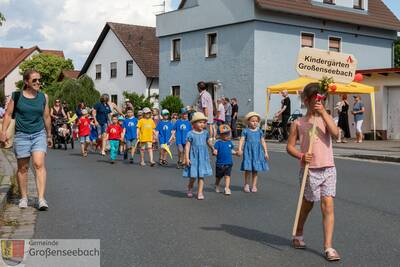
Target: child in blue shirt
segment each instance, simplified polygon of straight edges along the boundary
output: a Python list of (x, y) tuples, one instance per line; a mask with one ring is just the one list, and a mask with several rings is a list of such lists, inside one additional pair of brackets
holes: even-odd
[(163, 119), (159, 121), (156, 128), (158, 135), (160, 150), (160, 159), (159, 164), (162, 166), (166, 166), (168, 165), (167, 158), (167, 151), (161, 147), (165, 145), (169, 146), (171, 141), (172, 134), (173, 124), (169, 119), (169, 111), (165, 109), (161, 111), (162, 118)]
[(224, 124), (219, 127), (220, 137), (221, 139), (217, 141), (214, 145), (215, 151), (214, 155), (216, 155), (216, 174), (215, 191), (220, 194), (220, 182), (222, 178), (225, 178), (225, 186), (224, 195), (231, 195), (230, 184), (231, 177), (231, 173), (233, 162), (232, 155), (237, 155), (237, 152), (232, 149), (234, 149), (234, 145), (230, 139), (231, 129), (228, 125)]
[(96, 126), (93, 118), (90, 118), (90, 134), (89, 138), (91, 146), (93, 151), (97, 151), (97, 147), (99, 147), (99, 144), (97, 143), (98, 139), (98, 131), (97, 126)]
[(172, 139), (175, 140), (176, 144), (178, 148), (178, 157), (177, 168), (179, 169), (183, 168), (184, 154), (186, 143), (186, 139), (187, 135), (192, 129), (191, 123), (188, 119), (188, 113), (187, 109), (183, 108), (181, 110), (181, 119), (178, 119), (176, 123), (174, 125), (172, 135), (173, 133)]
[(124, 155), (124, 159), (128, 159), (128, 149), (130, 152), (130, 157), (129, 162), (133, 164), (133, 160), (136, 149), (137, 143), (137, 131), (138, 119), (134, 117), (134, 113), (132, 109), (133, 108), (128, 107), (126, 111), (127, 112), (127, 116), (124, 121), (123, 123), (123, 127), (125, 134), (125, 141), (126, 147)]

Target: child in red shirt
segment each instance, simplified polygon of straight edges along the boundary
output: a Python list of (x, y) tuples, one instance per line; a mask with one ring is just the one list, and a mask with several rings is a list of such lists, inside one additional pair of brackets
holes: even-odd
[(110, 164), (114, 164), (118, 153), (120, 142), (123, 138), (124, 132), (123, 128), (119, 125), (118, 120), (118, 115), (113, 115), (112, 118), (112, 124), (108, 126), (107, 130), (106, 130), (108, 141), (109, 139), (110, 147)]
[(87, 157), (88, 153), (87, 154), (88, 146), (90, 143), (90, 137), (89, 139), (90, 133), (90, 120), (88, 117), (88, 112), (86, 109), (82, 110), (82, 115), (80, 119), (79, 117), (78, 124), (78, 131), (80, 140), (81, 148), (81, 152), (83, 157)]

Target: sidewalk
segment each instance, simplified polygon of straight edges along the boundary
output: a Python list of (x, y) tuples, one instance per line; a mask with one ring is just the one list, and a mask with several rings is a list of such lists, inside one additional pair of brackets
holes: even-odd
[[(388, 162), (400, 163), (400, 141), (363, 141), (363, 143), (355, 143), (354, 140), (348, 140), (348, 143), (333, 143), (334, 151), (334, 155), (337, 157), (342, 157), (355, 158)], [(280, 143), (274, 140), (268, 140), (267, 142), (271, 151), (285, 152), (286, 148), (286, 143)]]

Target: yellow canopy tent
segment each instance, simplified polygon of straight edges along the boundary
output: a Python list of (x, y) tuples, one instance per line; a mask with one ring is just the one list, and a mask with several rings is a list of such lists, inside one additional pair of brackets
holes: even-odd
[[(268, 115), (269, 109), (269, 99), (271, 94), (277, 94), (285, 90), (287, 90), (289, 94), (300, 94), (301, 92), (307, 84), (315, 82), (320, 82), (316, 79), (304, 77), (300, 77), (300, 78), (275, 85), (268, 87), (267, 91), (266, 110)], [(375, 88), (361, 83), (351, 82), (353, 83), (347, 84), (336, 83), (337, 87), (335, 94), (340, 94), (344, 93), (353, 94), (369, 94), (371, 99), (371, 106), (373, 119), (374, 136), (376, 140), (376, 128), (375, 105)]]

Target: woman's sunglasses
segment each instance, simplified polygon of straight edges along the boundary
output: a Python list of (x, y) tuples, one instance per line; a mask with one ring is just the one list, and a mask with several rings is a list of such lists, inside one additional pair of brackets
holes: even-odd
[(58, 100), (56, 100), (55, 103), (60, 103), (60, 101)]
[(42, 80), (40, 79), (34, 78), (36, 79), (32, 79), (32, 83), (42, 83)]

